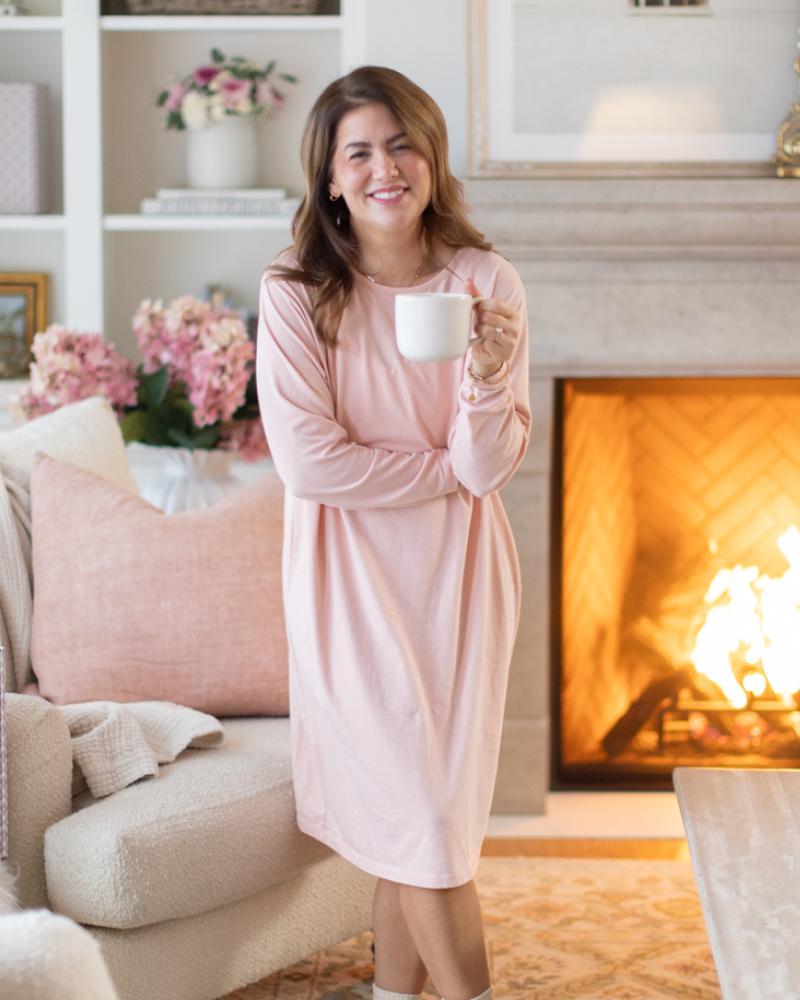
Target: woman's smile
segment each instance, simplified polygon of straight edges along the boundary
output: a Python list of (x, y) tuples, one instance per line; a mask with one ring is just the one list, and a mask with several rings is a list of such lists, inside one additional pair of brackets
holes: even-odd
[(386, 203), (397, 203), (405, 194), (408, 189), (404, 187), (397, 187), (393, 188), (384, 188), (369, 193), (369, 196), (379, 202)]

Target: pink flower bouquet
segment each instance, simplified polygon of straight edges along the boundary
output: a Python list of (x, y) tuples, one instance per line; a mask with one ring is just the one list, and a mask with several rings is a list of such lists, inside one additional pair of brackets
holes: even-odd
[[(226, 57), (215, 47), (210, 54), (211, 64), (199, 67), (181, 79), (174, 82), (160, 93), (156, 103), (167, 112), (166, 128), (179, 130), (204, 128), (229, 115), (273, 117), (285, 104), (284, 95), (269, 81), (275, 70), (275, 60), (264, 66), (237, 56), (226, 62)], [(292, 83), (297, 82), (296, 77), (278, 72), (277, 78)]]
[(30, 383), (24, 391), (11, 394), (10, 409), (15, 422), (21, 423), (50, 412), (61, 406), (95, 395), (104, 395), (118, 414), (122, 418), (126, 408), (136, 406), (138, 381), (133, 363), (117, 352), (112, 344), (105, 344), (102, 333), (81, 333), (68, 331), (66, 327), (54, 324), (34, 336), (32, 344), (33, 361), (30, 366)]
[(132, 322), (143, 359), (138, 370), (99, 334), (80, 334), (55, 325), (34, 338), (30, 385), (11, 399), (11, 412), (17, 422), (23, 422), (62, 406), (94, 395), (105, 395), (117, 413), (125, 441), (140, 441), (147, 444), (237, 451), (246, 462), (269, 456), (255, 392), (254, 367), (255, 348), (238, 313), (228, 309), (215, 310), (208, 304), (186, 295), (163, 307), (162, 302), (143, 301)]
[(127, 440), (137, 440), (152, 444), (175, 444), (193, 448), (220, 448), (239, 451), (245, 461), (254, 461), (269, 455), (258, 409), (253, 372), (255, 349), (241, 317), (233, 310), (217, 310), (191, 296), (184, 296), (164, 307), (162, 302), (143, 301), (132, 322), (143, 360), (140, 372), (139, 407), (122, 419), (122, 430)]

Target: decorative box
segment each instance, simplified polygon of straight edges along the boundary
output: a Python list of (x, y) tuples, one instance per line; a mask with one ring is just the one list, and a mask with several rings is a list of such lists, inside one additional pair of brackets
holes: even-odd
[(318, 13), (318, 0), (127, 0), (127, 6), (130, 13), (136, 15), (148, 14), (173, 15), (313, 15)]
[(46, 89), (45, 85), (22, 83), (0, 83), (0, 214), (33, 214), (47, 211), (45, 188), (45, 113)]

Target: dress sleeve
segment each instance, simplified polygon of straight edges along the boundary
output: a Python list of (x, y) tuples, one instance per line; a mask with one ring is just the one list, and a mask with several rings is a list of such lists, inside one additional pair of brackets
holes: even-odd
[(346, 430), (337, 422), (322, 348), (316, 336), (303, 288), (279, 280), (264, 280), (261, 289), (257, 359), (258, 396), (267, 439), (278, 472), (289, 493), (302, 499), (347, 509), (412, 506), (457, 490), (458, 484), (447, 447), (416, 453), (404, 453), (369, 447), (350, 441)]
[(527, 446), (531, 424), (529, 395), (528, 324), (524, 287), (511, 266), (504, 262), (491, 293), (483, 292), (510, 301), (518, 311), (521, 319), (520, 337), (510, 364), (508, 377), (496, 385), (471, 382), (467, 374), (471, 358), (471, 351), (467, 354), (464, 379), (459, 389), (458, 412), (449, 435), (449, 446), (454, 470), (460, 483), (473, 495), (483, 497), (505, 485), (521, 462)]

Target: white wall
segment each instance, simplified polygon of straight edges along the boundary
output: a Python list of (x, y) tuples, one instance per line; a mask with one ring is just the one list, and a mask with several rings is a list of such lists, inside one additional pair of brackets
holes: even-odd
[(406, 74), (431, 95), (441, 107), (447, 121), (451, 152), (451, 167), (456, 176), (465, 176), (467, 160), (467, 0), (367, 0), (367, 59), (372, 64), (388, 66)]

